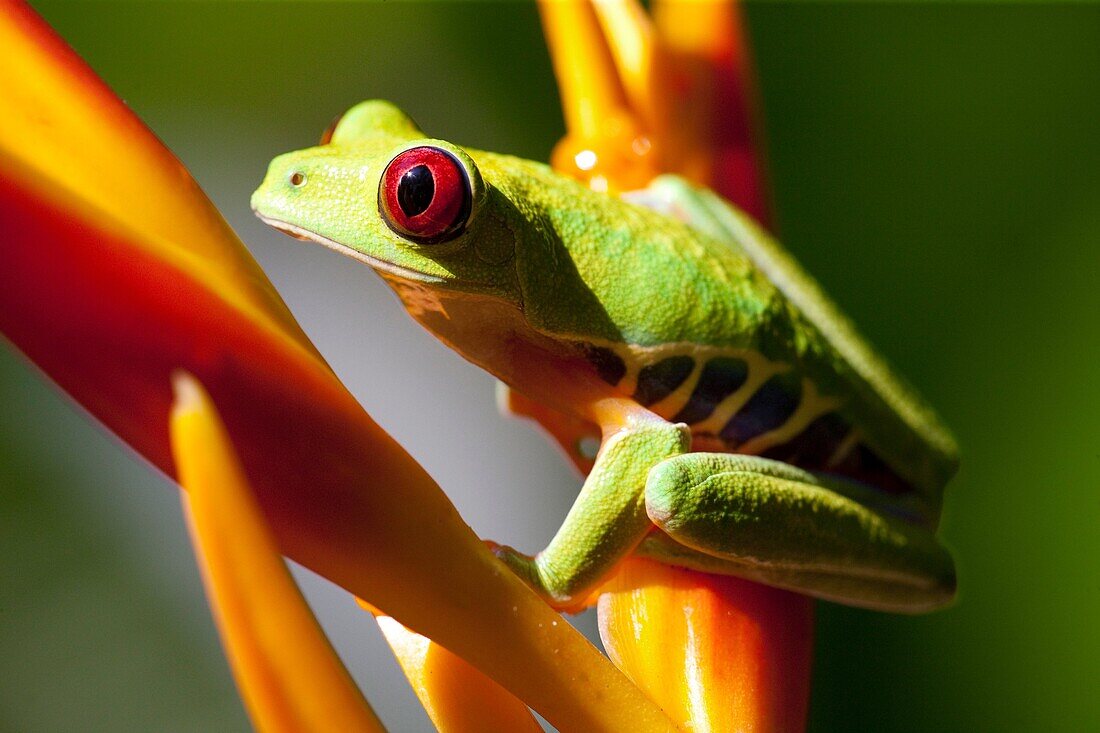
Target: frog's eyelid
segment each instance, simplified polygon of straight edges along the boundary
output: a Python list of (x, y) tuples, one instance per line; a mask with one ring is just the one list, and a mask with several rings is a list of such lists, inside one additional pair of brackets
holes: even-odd
[(326, 145), (330, 144), (334, 133), (339, 124), (343, 119), (346, 113), (341, 113), (332, 119), (332, 120), (322, 133), (320, 138), (319, 145)]

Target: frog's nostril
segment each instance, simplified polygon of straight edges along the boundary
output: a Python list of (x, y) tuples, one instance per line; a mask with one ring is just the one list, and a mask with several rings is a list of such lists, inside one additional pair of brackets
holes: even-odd
[(303, 186), (306, 182), (306, 175), (300, 171), (293, 171), (288, 178), (290, 185), (297, 188)]

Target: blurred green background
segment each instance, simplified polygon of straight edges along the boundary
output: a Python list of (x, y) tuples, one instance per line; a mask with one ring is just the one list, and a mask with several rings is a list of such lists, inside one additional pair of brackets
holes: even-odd
[[(1100, 730), (1100, 56), (1100, 6), (1008, 4), (748, 4), (747, 14), (758, 65), (775, 197), (783, 239), (876, 343), (942, 412), (964, 446), (963, 470), (948, 492), (944, 535), (959, 559), (961, 594), (953, 609), (925, 617), (899, 617), (820, 604), (811, 731)], [(432, 135), (543, 160), (562, 132), (556, 94), (534, 7), (526, 4), (124, 3), (38, 1), (33, 4), (184, 161), (244, 238), (319, 346), (370, 412), (429, 468), (478, 532), (532, 551), (544, 545), (572, 501), (577, 480), (531, 427), (496, 416), (490, 380), (420, 332), (366, 267), (266, 231), (248, 213), (247, 199), (273, 154), (311, 144), (332, 117), (363, 97), (386, 97), (405, 107)], [(9, 348), (0, 352), (0, 731), (221, 731), (247, 728), (201, 595), (173, 489), (58, 396)], [(376, 631), (341, 591), (301, 571), (298, 575), (326, 628), (391, 731), (430, 730)]]

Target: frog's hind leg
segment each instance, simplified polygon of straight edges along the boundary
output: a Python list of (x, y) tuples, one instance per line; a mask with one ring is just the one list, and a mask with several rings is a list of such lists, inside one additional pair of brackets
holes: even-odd
[(644, 542), (638, 552), (674, 564), (716, 573), (737, 575), (848, 604), (890, 611), (923, 612), (951, 602), (955, 591), (955, 571), (952, 559), (930, 530), (873, 508), (870, 504), (852, 499), (858, 488), (848, 482), (815, 474), (767, 458), (723, 453), (691, 453), (667, 459), (650, 470), (645, 491), (648, 517), (661, 529)]

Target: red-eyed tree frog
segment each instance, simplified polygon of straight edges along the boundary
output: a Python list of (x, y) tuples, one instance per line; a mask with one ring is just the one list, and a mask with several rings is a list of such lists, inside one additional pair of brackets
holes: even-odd
[[(707, 572), (732, 574), (848, 604), (891, 611), (920, 612), (944, 605), (955, 596), (955, 563), (935, 535), (945, 484), (957, 468), (956, 443), (932, 410), (884, 362), (790, 255), (745, 215), (709, 191), (672, 176), (657, 177), (645, 190), (617, 196), (595, 192), (537, 162), (468, 149), (425, 136), (405, 114), (387, 102), (369, 101), (352, 108), (314, 147), (275, 158), (251, 205), (262, 220), (286, 233), (323, 244), (369, 265), (393, 288), (411, 315), (439, 339), (516, 391), (511, 403), (543, 420), (579, 465), (590, 469), (576, 502), (548, 547), (531, 558), (501, 546), (497, 555), (556, 607), (578, 606), (632, 552)], [(582, 437), (587, 425), (598, 428), (599, 442)]]

